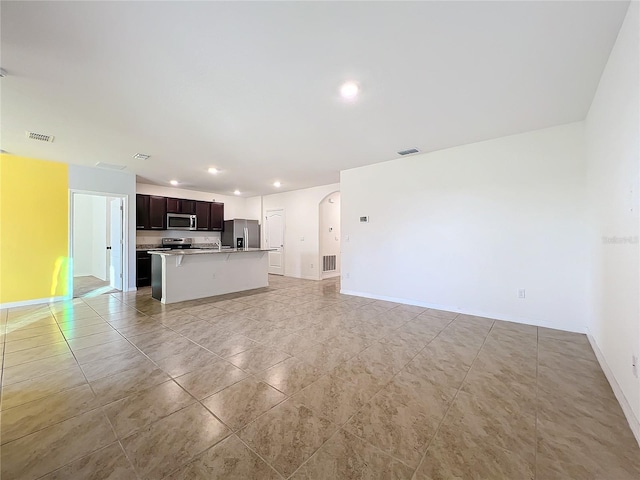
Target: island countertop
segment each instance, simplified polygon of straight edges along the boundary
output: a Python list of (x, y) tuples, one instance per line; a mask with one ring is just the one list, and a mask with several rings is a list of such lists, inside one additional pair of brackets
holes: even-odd
[(216, 248), (193, 248), (189, 249), (181, 249), (159, 250), (149, 250), (148, 253), (157, 255), (166, 256), (200, 255), (201, 254), (226, 254), (239, 253), (237, 254), (256, 252), (266, 252), (273, 251), (276, 249), (254, 248), (238, 249), (228, 248), (224, 248), (220, 250)]

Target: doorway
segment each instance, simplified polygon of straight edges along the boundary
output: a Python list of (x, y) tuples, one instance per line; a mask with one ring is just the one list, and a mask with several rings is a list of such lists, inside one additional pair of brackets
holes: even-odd
[(86, 192), (71, 192), (71, 216), (70, 255), (72, 259), (72, 286), (73, 297), (92, 297), (103, 294), (118, 292), (123, 290), (125, 272), (126, 242), (124, 217), (125, 197), (120, 195)]
[(340, 231), (340, 192), (338, 191), (328, 195), (320, 202), (319, 213), (319, 219), (320, 239), (319, 237), (320, 255), (321, 279), (340, 276), (340, 240), (341, 236)]
[(268, 252), (268, 270), (269, 274), (284, 275), (284, 232), (285, 224), (284, 209), (275, 209), (273, 210), (267, 210), (265, 217), (265, 244), (266, 248), (274, 250)]

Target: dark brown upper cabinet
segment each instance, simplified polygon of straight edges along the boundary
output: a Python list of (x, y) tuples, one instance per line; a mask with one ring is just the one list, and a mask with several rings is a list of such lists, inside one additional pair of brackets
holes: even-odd
[(149, 195), (136, 194), (136, 229), (150, 229), (149, 214)]
[(192, 200), (173, 198), (167, 198), (167, 213), (172, 213), (187, 214), (196, 215), (196, 201)]
[(158, 229), (162, 230), (166, 229), (167, 203), (166, 197), (154, 196), (149, 196), (149, 229)]
[(197, 226), (197, 230), (210, 230), (210, 214), (211, 216), (210, 207), (210, 202), (196, 201), (196, 210)]
[(167, 213), (180, 213), (179, 208), (179, 199), (175, 198), (166, 198), (167, 208)]
[(222, 231), (224, 227), (224, 204), (217, 202), (211, 202), (210, 205), (210, 219), (209, 230), (214, 231)]

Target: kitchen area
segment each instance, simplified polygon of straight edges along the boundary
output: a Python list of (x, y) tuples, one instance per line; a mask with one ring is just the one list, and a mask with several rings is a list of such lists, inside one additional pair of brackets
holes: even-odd
[(268, 249), (261, 248), (259, 220), (255, 219), (224, 219), (224, 203), (142, 194), (136, 194), (136, 265), (137, 269), (136, 284), (138, 288), (151, 286), (152, 297), (163, 303), (172, 303), (264, 287), (268, 285)]

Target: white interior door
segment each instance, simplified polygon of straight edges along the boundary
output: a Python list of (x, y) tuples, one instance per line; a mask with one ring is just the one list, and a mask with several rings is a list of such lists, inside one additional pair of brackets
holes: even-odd
[(268, 252), (269, 274), (284, 275), (284, 209), (267, 210), (265, 220), (266, 239), (265, 237), (266, 248), (276, 250)]
[(122, 263), (123, 257), (122, 253), (123, 247), (123, 218), (122, 199), (119, 198), (110, 200), (110, 245), (109, 268), (109, 279), (111, 288), (122, 290), (122, 270), (123, 272)]

